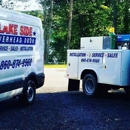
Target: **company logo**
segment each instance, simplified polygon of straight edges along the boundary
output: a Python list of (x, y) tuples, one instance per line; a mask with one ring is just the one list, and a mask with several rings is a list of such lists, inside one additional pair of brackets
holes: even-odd
[(0, 22), (0, 44), (18, 44), (31, 45), (35, 45), (36, 41), (36, 33), (37, 32), (33, 31), (33, 28), (28, 26), (24, 26), (22, 25), (18, 26), (17, 24), (13, 24), (3, 25)]

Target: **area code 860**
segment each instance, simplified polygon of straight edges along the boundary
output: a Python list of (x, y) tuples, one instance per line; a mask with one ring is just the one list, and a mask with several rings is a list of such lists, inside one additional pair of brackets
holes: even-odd
[(12, 61), (10, 60), (4, 60), (0, 62), (0, 70), (13, 68), (17, 68), (22, 66), (23, 67), (31, 66), (32, 62), (32, 58), (27, 58), (29, 59), (17, 59)]

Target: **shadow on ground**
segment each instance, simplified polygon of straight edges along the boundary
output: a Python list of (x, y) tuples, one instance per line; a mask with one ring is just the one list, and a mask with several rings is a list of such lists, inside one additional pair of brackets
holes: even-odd
[(21, 106), (18, 102), (18, 100), (12, 99), (7, 101), (1, 102), (0, 106), (0, 117), (1, 115), (0, 129), (7, 129), (11, 130), (15, 129), (36, 130), (34, 129), (41, 130), (45, 130), (43, 129), (52, 130), (58, 130), (56, 129), (63, 130), (74, 130), (72, 129), (79, 130), (105, 130), (109, 129), (114, 130), (118, 129), (119, 130), (126, 130), (130, 128), (130, 116), (129, 118), (130, 112), (130, 98), (123, 92), (114, 92), (108, 93), (105, 97), (99, 98), (90, 98), (86, 97), (81, 91), (79, 92), (68, 92), (46, 93), (38, 93), (36, 97), (35, 103), (33, 105), (25, 107)]
[(45, 103), (53, 103), (55, 102), (57, 104), (62, 102), (65, 103), (69, 104), (67, 103), (73, 104), (73, 101), (77, 102), (82, 103), (82, 104), (87, 102), (88, 101), (92, 103), (96, 101), (100, 103), (101, 102), (105, 104), (107, 102), (113, 102), (117, 103), (116, 102), (121, 103), (123, 103), (121, 104), (126, 103), (130, 104), (130, 96), (128, 95), (124, 92), (120, 92), (116, 91), (112, 92), (109, 92), (107, 95), (96, 98), (91, 98), (86, 96), (83, 92), (79, 91), (75, 92), (63, 92), (47, 93), (37, 93), (36, 98), (36, 99), (33, 105), (29, 106), (24, 106), (19, 103), (18, 98), (13, 98), (9, 100), (4, 101), (0, 103), (1, 107), (0, 108), (0, 114), (3, 111), (7, 111), (13, 109), (17, 109), (30, 108), (36, 105), (40, 102), (44, 104)]

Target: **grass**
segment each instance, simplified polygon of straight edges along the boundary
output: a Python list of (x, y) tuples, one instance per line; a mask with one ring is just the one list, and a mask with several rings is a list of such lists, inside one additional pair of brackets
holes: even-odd
[(66, 68), (68, 66), (65, 64), (46, 64), (45, 63), (44, 68)]

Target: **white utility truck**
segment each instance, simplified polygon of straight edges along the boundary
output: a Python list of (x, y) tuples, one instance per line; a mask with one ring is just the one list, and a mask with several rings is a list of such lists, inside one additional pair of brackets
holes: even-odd
[(36, 91), (36, 89), (44, 85), (44, 74), (43, 63), (44, 65), (43, 58), (44, 54), (43, 49), (44, 51), (43, 44), (43, 34), (42, 23), (40, 19), (36, 17), (18, 12), (13, 11), (0, 8), (0, 101), (2, 101), (11, 98), (15, 96), (18, 96), (20, 100), (21, 101), (26, 104), (31, 104), (34, 102)]
[[(128, 93), (130, 93), (130, 49), (129, 51), (130, 45), (130, 35), (116, 35), (115, 39), (115, 43), (112, 43), (112, 38), (111, 36), (91, 37), (85, 37), (81, 38), (80, 46), (81, 46), (80, 50), (68, 50), (67, 53), (67, 68), (66, 75), (69, 79), (68, 84), (68, 90), (71, 91), (79, 90), (80, 80), (82, 80), (82, 84), (83, 92), (88, 96), (93, 97), (99, 94), (104, 94), (110, 89), (115, 89), (124, 88), (124, 90)], [(113, 50), (112, 48), (113, 44), (115, 44), (115, 48)]]

